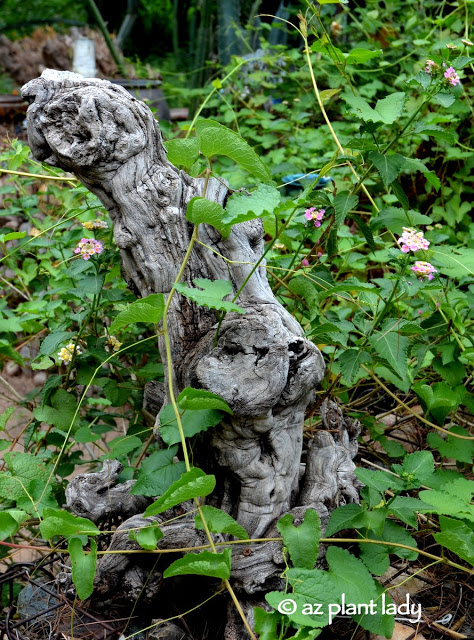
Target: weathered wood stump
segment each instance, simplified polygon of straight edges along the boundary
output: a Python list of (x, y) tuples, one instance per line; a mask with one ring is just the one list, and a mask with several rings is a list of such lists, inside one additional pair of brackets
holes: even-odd
[[(324, 520), (339, 502), (358, 500), (352, 460), (356, 452), (357, 425), (343, 419), (336, 406), (326, 405), (325, 425), (335, 433), (318, 433), (309, 448), (306, 469), (301, 465), (303, 416), (325, 371), (322, 357), (316, 346), (305, 338), (300, 325), (272, 295), (263, 262), (249, 279), (236, 302), (247, 311), (245, 316), (228, 312), (220, 328), (217, 343), (213, 346), (217, 323), (216, 313), (176, 294), (172, 300), (168, 317), (176, 391), (188, 386), (205, 389), (221, 395), (234, 411), (211, 435), (213, 461), (207, 454), (201, 459), (216, 470), (221, 481), (213, 502), (234, 516), (253, 538), (275, 531), (276, 519), (293, 508), (295, 519), (302, 518), (308, 505), (316, 508)], [(170, 292), (189, 243), (194, 226), (184, 218), (189, 199), (203, 194), (204, 180), (188, 176), (168, 162), (158, 125), (148, 107), (108, 81), (84, 79), (75, 73), (48, 71), (24, 86), (21, 94), (31, 103), (28, 112), (28, 135), (35, 158), (73, 173), (105, 204), (113, 221), (115, 240), (121, 251), (124, 276), (131, 289), (141, 296)], [(194, 278), (225, 279), (230, 281), (236, 294), (263, 253), (263, 227), (260, 219), (235, 225), (227, 240), (214, 228), (204, 224), (199, 226), (199, 238), (182, 278), (190, 287)], [(260, 594), (278, 579), (282, 561), (279, 542), (251, 546), (251, 554), (235, 549), (232, 575), (237, 588), (248, 594)], [(102, 596), (128, 582), (124, 577), (133, 573), (136, 580), (143, 580), (143, 575), (135, 570), (137, 556), (107, 556), (100, 561), (97, 589)], [(194, 530), (192, 517), (164, 527), (165, 536), (159, 546), (202, 544), (201, 533)], [(121, 530), (146, 523), (142, 516), (135, 516), (118, 528), (110, 548), (137, 548)], [(205, 197), (224, 205), (230, 191), (221, 180), (210, 178)], [(246, 637), (241, 631), (233, 620), (226, 638)], [(165, 361), (164, 344), (160, 342), (160, 353)]]

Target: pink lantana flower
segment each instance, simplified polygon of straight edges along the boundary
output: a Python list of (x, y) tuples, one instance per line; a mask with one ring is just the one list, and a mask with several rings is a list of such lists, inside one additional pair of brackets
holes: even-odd
[(438, 273), (438, 270), (432, 265), (428, 262), (420, 261), (416, 261), (414, 265), (410, 269), (418, 276), (420, 280), (426, 279), (430, 281), (433, 280), (435, 273)]
[(307, 220), (312, 220), (317, 228), (321, 226), (325, 213), (325, 209), (316, 210), (316, 207), (311, 207), (306, 210), (304, 215)]
[(461, 83), (460, 79), (454, 68), (451, 66), (449, 67), (448, 67), (444, 74), (445, 79), (449, 82), (448, 83), (454, 86), (460, 85)]
[(427, 61), (426, 59), (426, 64), (425, 71), (427, 74), (431, 74), (433, 70), (434, 69), (439, 66), (433, 61), (434, 60), (429, 59)]
[(81, 254), (84, 260), (88, 260), (95, 254), (99, 254), (103, 252), (103, 246), (101, 242), (94, 239), (82, 238), (78, 245), (73, 252), (76, 254)]
[(415, 229), (403, 227), (403, 234), (397, 241), (403, 253), (408, 253), (411, 251), (415, 252), (421, 249), (427, 250), (430, 243), (428, 240), (424, 238), (424, 235), (422, 231), (418, 232)]

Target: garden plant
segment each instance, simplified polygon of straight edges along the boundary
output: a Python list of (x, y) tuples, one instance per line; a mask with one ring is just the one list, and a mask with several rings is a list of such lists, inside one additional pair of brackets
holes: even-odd
[[(469, 30), (473, 12), (469, 2), (349, 4), (322, 1), (302, 3), (291, 19), (279, 18), (295, 46), (262, 44), (262, 50), (216, 70), (192, 119), (178, 127), (163, 122), (162, 135), (147, 106), (107, 82), (49, 70), (21, 90), (28, 101), (29, 146), (15, 139), (0, 154), (3, 204), (0, 345), (3, 366), (28, 368), (43, 381), (21, 395), (5, 373), (0, 378), (8, 404), (0, 417), (2, 463), (0, 527), (6, 633), (15, 623), (22, 637), (85, 637), (83, 614), (111, 623), (110, 638), (197, 637), (265, 640), (410, 636), (469, 638), (474, 555), (472, 377), (474, 354), (474, 225), (472, 221), (472, 46)], [(54, 584), (50, 614), (25, 607), (26, 572), (19, 570), (19, 552), (34, 558), (31, 587), (36, 597)], [(413, 625), (402, 636), (400, 621)], [(402, 597), (394, 588), (408, 585)]]

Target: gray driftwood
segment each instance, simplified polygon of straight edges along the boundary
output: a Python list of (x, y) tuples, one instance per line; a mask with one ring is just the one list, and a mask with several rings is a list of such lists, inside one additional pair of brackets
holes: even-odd
[[(170, 307), (169, 324), (176, 392), (187, 386), (206, 389), (224, 397), (235, 413), (214, 430), (211, 440), (213, 456), (202, 456), (203, 463), (219, 473), (221, 492), (213, 498), (215, 504), (230, 512), (254, 538), (274, 529), (277, 518), (294, 508), (297, 516), (308, 506), (316, 506), (324, 517), (342, 499), (356, 500), (352, 458), (356, 449), (353, 429), (316, 437), (308, 453), (308, 475), (300, 485), (300, 466), (304, 414), (324, 373), (324, 363), (316, 346), (305, 338), (301, 327), (273, 296), (263, 263), (250, 278), (236, 302), (247, 311), (245, 315), (228, 313), (220, 328), (217, 344), (213, 346), (217, 323), (216, 313), (175, 294)], [(31, 103), (28, 112), (28, 136), (35, 158), (74, 173), (106, 206), (113, 221), (115, 241), (121, 251), (124, 277), (139, 297), (158, 292), (169, 294), (192, 234), (192, 226), (185, 218), (187, 204), (192, 197), (203, 194), (204, 180), (186, 175), (168, 162), (157, 123), (148, 108), (120, 87), (101, 80), (86, 80), (74, 73), (47, 71), (23, 87), (22, 94)], [(212, 227), (200, 224), (198, 240), (182, 279), (191, 287), (194, 278), (229, 279), (236, 294), (263, 252), (263, 228), (260, 219), (236, 225), (226, 240)], [(250, 595), (268, 587), (281, 570), (281, 552), (277, 544), (251, 546), (250, 554), (235, 550), (233, 575), (239, 589)], [(98, 590), (104, 594), (122, 581), (128, 585), (142, 579), (134, 564), (136, 556), (106, 556), (99, 565)], [(191, 521), (183, 520), (175, 526), (168, 542), (160, 540), (160, 544), (194, 545), (202, 533), (194, 531)], [(211, 177), (205, 194), (208, 199), (224, 204), (229, 193), (226, 183)], [(117, 531), (110, 548), (129, 548), (128, 535)], [(146, 522), (138, 515), (124, 523), (124, 529)], [(228, 630), (227, 638), (244, 637)], [(161, 404), (160, 392), (154, 406)], [(159, 578), (152, 588), (159, 588)]]

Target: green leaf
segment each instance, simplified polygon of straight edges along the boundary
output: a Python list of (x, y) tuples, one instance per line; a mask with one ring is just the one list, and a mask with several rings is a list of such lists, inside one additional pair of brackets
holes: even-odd
[(260, 183), (255, 190), (249, 194), (244, 191), (234, 193), (227, 201), (223, 221), (225, 225), (232, 225), (267, 215), (271, 214), (279, 204), (281, 199), (280, 191), (274, 186)]
[(342, 530), (351, 528), (352, 529), (358, 527), (364, 512), (361, 506), (355, 503), (349, 503), (339, 507), (332, 512), (330, 519), (325, 532), (325, 536), (329, 537)]
[(422, 172), (425, 176), (428, 182), (437, 190), (439, 190), (441, 183), (439, 179), (434, 172), (427, 167), (424, 162), (418, 159), (405, 157), (405, 161), (403, 169), (410, 171), (418, 171)]
[[(52, 406), (46, 405), (41, 406), (35, 409), (33, 413), (34, 417), (39, 421), (54, 426), (59, 429), (64, 431), (68, 431), (74, 418), (77, 406), (77, 401), (74, 395), (59, 387), (52, 395), (50, 401)], [(79, 416), (76, 416), (75, 424), (78, 424)]]
[(196, 225), (203, 223), (209, 224), (218, 230), (225, 239), (230, 235), (230, 226), (224, 223), (223, 219), (225, 214), (225, 212), (222, 206), (216, 202), (211, 201), (203, 197), (193, 197), (188, 204), (186, 214), (186, 219), (192, 222)]
[(382, 154), (377, 151), (371, 151), (368, 155), (370, 160), (378, 170), (382, 178), (383, 183), (387, 187), (396, 179), (402, 169), (405, 165), (405, 158), (399, 154), (394, 153), (392, 154)]
[(430, 512), (430, 505), (429, 505), (421, 500), (415, 498), (402, 496), (396, 496), (390, 503), (388, 507), (394, 516), (410, 526), (416, 529), (418, 528), (417, 513), (422, 513), (426, 511)]
[(163, 316), (164, 308), (164, 295), (160, 293), (158, 294), (152, 294), (128, 305), (126, 309), (120, 312), (115, 318), (109, 330), (109, 334), (116, 334), (125, 326), (129, 324), (134, 324), (138, 322), (157, 324)]
[(429, 412), (438, 423), (442, 425), (448, 415), (457, 409), (460, 404), (461, 400), (460, 396), (444, 382), (438, 382), (431, 386), (426, 384), (418, 383), (412, 387), (417, 395), (425, 411)]
[(162, 495), (160, 499), (148, 507), (145, 512), (145, 517), (158, 514), (187, 500), (206, 496), (214, 490), (216, 481), (215, 476), (211, 475), (206, 475), (201, 469), (193, 468), (188, 472), (184, 473), (179, 480), (175, 481), (167, 491)]
[(344, 549), (332, 546), (327, 551), (326, 558), (330, 568), (330, 574), (333, 578), (340, 593), (344, 593), (346, 602), (357, 604), (366, 604), (373, 601), (378, 604), (375, 615), (351, 616), (364, 628), (374, 633), (384, 634), (388, 639), (392, 635), (394, 624), (394, 618), (381, 612), (381, 603), (379, 597), (382, 590), (381, 585), (377, 585), (362, 561), (356, 558)]
[(444, 482), (442, 490), (424, 490), (419, 492), (419, 497), (430, 506), (429, 512), (452, 516), (474, 522), (474, 507), (471, 503), (472, 496), (474, 492), (474, 482), (460, 477), (451, 482)]
[(40, 523), (39, 528), (42, 535), (47, 541), (55, 536), (61, 536), (65, 537), (81, 535), (99, 535), (100, 531), (93, 522), (88, 519), (76, 516), (68, 512), (56, 509), (46, 508), (43, 513), (43, 519)]
[(177, 398), (177, 402), (180, 409), (193, 411), (214, 409), (223, 411), (232, 415), (233, 412), (226, 402), (218, 395), (208, 391), (200, 389), (195, 389), (191, 387), (186, 387), (179, 395)]
[(4, 431), (7, 423), (11, 416), (14, 412), (16, 408), (16, 406), (11, 406), (6, 409), (0, 416), (0, 431)]
[(442, 546), (457, 554), (462, 559), (474, 566), (474, 533), (472, 529), (465, 524), (456, 520), (440, 516), (439, 521), (441, 528), (441, 532), (433, 535), (436, 541)]
[(364, 63), (373, 58), (382, 56), (383, 54), (382, 49), (375, 50), (371, 50), (360, 48), (355, 48), (350, 51), (346, 58), (346, 64), (355, 64)]
[(374, 229), (384, 228), (389, 230), (396, 234), (402, 235), (403, 227), (413, 227), (430, 224), (432, 223), (432, 218), (412, 210), (407, 211), (394, 207), (389, 207), (382, 209), (379, 213), (379, 215), (371, 220), (371, 227)]
[(230, 549), (226, 549), (220, 553), (215, 553), (204, 550), (197, 554), (188, 554), (177, 560), (168, 567), (163, 574), (164, 578), (180, 575), (185, 575), (192, 574), (224, 579), (229, 579), (231, 568), (231, 560), (232, 554)]
[(300, 296), (304, 299), (306, 306), (310, 312), (310, 319), (314, 318), (318, 312), (318, 290), (312, 281), (302, 276), (298, 276), (291, 279), (288, 283), (288, 288), (293, 292)]
[[(445, 440), (438, 434), (433, 432), (428, 434), (427, 439), (430, 447), (437, 449), (444, 458), (451, 458), (467, 464), (471, 464), (474, 457), (474, 441), (470, 440), (461, 439), (448, 435)], [(455, 425), (448, 430), (451, 432), (459, 435), (470, 436), (469, 432), (465, 429)]]
[[(207, 505), (201, 506), (201, 511), (208, 526), (209, 530), (215, 533), (224, 533), (229, 534), (239, 539), (244, 540), (250, 539), (249, 538), (247, 531), (240, 525), (230, 515), (219, 509)], [(195, 516), (195, 524), (197, 529), (205, 529), (200, 515), (199, 514)]]
[(18, 530), (20, 525), (14, 517), (7, 511), (2, 511), (4, 512), (0, 512), (0, 542), (11, 536), (15, 534)]
[(179, 479), (185, 471), (185, 466), (184, 462), (174, 463), (173, 459), (179, 447), (175, 446), (167, 449), (156, 451), (143, 460), (137, 475), (137, 479), (130, 492), (133, 495), (141, 495), (153, 497), (163, 495), (175, 481)]
[[(197, 434), (217, 425), (221, 422), (223, 415), (218, 410), (212, 409), (201, 410), (185, 411), (181, 414), (181, 421), (185, 437), (190, 438)], [(159, 418), (161, 429), (161, 435), (164, 442), (169, 446), (181, 442), (181, 438), (174, 410), (172, 405), (167, 405), (160, 411)], [(178, 405), (181, 412), (181, 407)]]
[(178, 139), (170, 140), (164, 143), (166, 149), (169, 162), (178, 167), (183, 167), (187, 170), (195, 163), (199, 155), (199, 142), (197, 138), (180, 138)]
[(321, 525), (319, 515), (312, 509), (307, 509), (302, 523), (297, 528), (293, 524), (293, 515), (288, 513), (283, 516), (277, 523), (277, 528), (283, 538), (283, 543), (288, 549), (293, 565), (299, 568), (312, 569), (314, 566), (318, 557), (319, 549), (319, 542), (321, 535)]
[(12, 240), (24, 238), (26, 236), (26, 232), (9, 232), (11, 233), (4, 234), (0, 234), (0, 242), (4, 243), (5, 242)]
[(93, 540), (90, 541), (91, 552), (85, 552), (80, 538), (76, 537), (70, 539), (68, 546), (71, 561), (72, 577), (76, 589), (77, 595), (80, 600), (85, 600), (93, 593), (93, 584), (96, 570), (97, 560), (97, 543)]
[(442, 106), (447, 108), (451, 106), (455, 101), (456, 99), (454, 95), (450, 93), (444, 92), (440, 92), (434, 96), (434, 99)]
[(344, 221), (349, 212), (354, 209), (357, 205), (359, 200), (358, 196), (354, 195), (350, 195), (349, 191), (343, 191), (335, 196), (333, 200), (333, 204), (335, 212), (335, 223), (338, 228)]
[(226, 280), (218, 280), (212, 281), (208, 279), (199, 278), (192, 281), (198, 288), (190, 288), (181, 283), (174, 285), (177, 291), (186, 297), (192, 300), (200, 306), (204, 306), (209, 308), (228, 312), (245, 313), (245, 310), (240, 307), (233, 302), (223, 301), (223, 298), (233, 292), (232, 284)]
[(406, 97), (406, 93), (401, 92), (394, 93), (381, 100), (378, 100), (374, 109), (371, 108), (367, 101), (360, 97), (347, 94), (343, 96), (346, 101), (357, 116), (366, 122), (370, 121), (375, 122), (381, 122), (387, 124), (392, 124), (402, 113)]
[(158, 540), (163, 537), (163, 533), (157, 523), (148, 526), (142, 527), (137, 530), (129, 530), (129, 539), (137, 542), (142, 549), (151, 550), (157, 549), (156, 548)]
[(392, 469), (403, 479), (409, 483), (409, 488), (416, 488), (427, 482), (434, 471), (434, 462), (433, 455), (427, 451), (417, 451), (407, 455), (404, 459), (402, 465), (396, 464), (392, 465)]
[(279, 623), (281, 622), (281, 615), (277, 612), (269, 612), (259, 607), (254, 607), (253, 611), (254, 615), (254, 630), (259, 636), (259, 640), (275, 640), (278, 636), (277, 628)]
[(361, 482), (365, 485), (383, 493), (384, 492), (389, 489), (401, 490), (405, 488), (405, 482), (396, 476), (383, 471), (374, 471), (359, 467), (354, 472)]
[(380, 331), (376, 331), (368, 338), (369, 344), (373, 347), (377, 354), (384, 358), (397, 374), (404, 380), (408, 374), (407, 358), (409, 342), (408, 338), (402, 336), (396, 331), (391, 330), (391, 322), (388, 318), (383, 324)]
[(469, 276), (474, 276), (474, 252), (471, 248), (463, 247), (452, 247), (445, 245), (430, 247), (432, 257), (431, 260), (438, 269), (440, 273), (455, 278), (459, 278)]
[(102, 459), (117, 459), (127, 455), (136, 449), (142, 446), (142, 440), (136, 436), (124, 435), (126, 436), (120, 436), (115, 438), (108, 443), (110, 447), (110, 452)]
[(66, 342), (74, 342), (75, 334), (70, 332), (62, 331), (58, 331), (50, 334), (42, 341), (39, 352), (40, 355), (48, 355), (55, 354), (58, 350), (61, 345)]
[[(389, 558), (389, 554), (394, 554), (401, 558), (406, 558), (412, 561), (417, 559), (418, 555), (416, 551), (388, 545), (384, 547), (381, 545), (373, 545), (369, 543), (360, 543), (361, 558), (372, 573), (376, 575), (381, 575), (387, 570), (390, 563)], [(416, 542), (406, 530), (402, 527), (390, 520), (386, 520), (382, 533), (377, 539), (388, 542), (392, 542), (413, 547), (417, 547)]]
[(201, 151), (207, 158), (211, 158), (216, 155), (223, 155), (229, 157), (235, 162), (239, 164), (247, 171), (262, 181), (266, 181), (270, 179), (270, 175), (264, 163), (248, 144), (243, 139), (240, 135), (215, 121), (211, 120), (199, 120), (196, 124), (196, 131), (199, 142), (199, 146)]
[(371, 361), (371, 357), (369, 353), (365, 351), (357, 349), (348, 349), (339, 355), (338, 362), (340, 365), (342, 377), (350, 385), (352, 385), (356, 378), (360, 370), (361, 364), (366, 363)]

